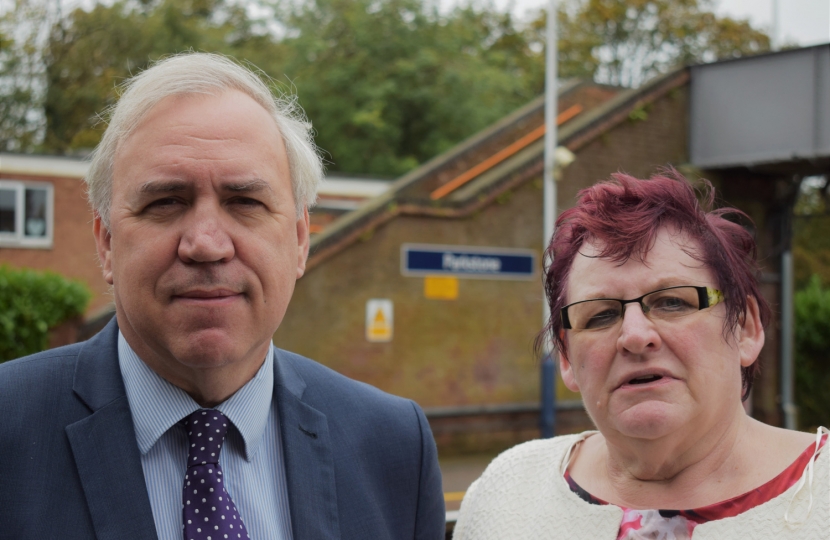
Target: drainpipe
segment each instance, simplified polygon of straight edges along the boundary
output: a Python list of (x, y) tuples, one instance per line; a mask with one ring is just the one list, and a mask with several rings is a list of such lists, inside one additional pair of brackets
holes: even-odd
[(555, 434), (555, 423), (556, 425), (555, 413), (556, 396), (555, 363), (551, 354), (546, 354), (542, 362), (541, 371), (541, 407), (540, 426), (541, 438), (552, 438)]
[(772, 0), (771, 12), (771, 30), (770, 43), (772, 51), (778, 51), (780, 47), (780, 41), (779, 35), (780, 31), (779, 18), (780, 9), (778, 0)]
[[(547, 23), (545, 119), (546, 129), (544, 143), (543, 203), (543, 254), (551, 239), (556, 219), (557, 193), (555, 182), (556, 150), (558, 134), (557, 129), (558, 97), (557, 80), (558, 62), (556, 20), (557, 14), (557, 0), (549, 0)], [(550, 316), (548, 303), (544, 302), (544, 321), (545, 325)]]
[(793, 260), (791, 248), (788, 244), (786, 249), (781, 255), (781, 349), (781, 391), (782, 407), (784, 418), (784, 428), (793, 430), (797, 429), (797, 408), (794, 402), (794, 330), (793, 281)]
[(780, 344), (781, 370), (780, 387), (781, 403), (785, 429), (797, 430), (797, 407), (794, 401), (795, 374), (794, 359), (794, 279), (792, 245), (793, 228), (792, 226), (794, 205), (800, 191), (801, 178), (796, 176), (791, 186), (792, 190), (784, 208), (781, 230), (781, 239), (782, 251), (781, 255), (780, 280), (781, 337)]
[[(556, 217), (557, 195), (554, 177), (555, 169), (555, 152), (557, 145), (557, 128), (558, 100), (557, 77), (558, 66), (557, 19), (557, 0), (549, 0), (547, 16), (545, 124), (543, 194), (543, 254), (551, 240)], [(545, 353), (540, 366), (541, 396), (541, 410), (540, 423), (542, 438), (548, 438), (554, 436), (555, 418), (555, 368), (552, 356), (551, 342), (547, 341), (544, 346)], [(550, 317), (550, 310), (543, 291), (543, 325), (546, 325)]]

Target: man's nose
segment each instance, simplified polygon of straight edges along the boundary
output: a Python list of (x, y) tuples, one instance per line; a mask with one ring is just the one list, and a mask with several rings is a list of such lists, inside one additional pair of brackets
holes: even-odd
[(226, 223), (220, 208), (210, 205), (198, 205), (191, 210), (192, 214), (184, 223), (185, 229), (179, 242), (178, 253), (181, 260), (188, 263), (226, 262), (231, 260), (235, 254), (234, 244), (228, 229), (230, 224)]
[(625, 305), (623, 313), (622, 324), (618, 341), (618, 347), (632, 354), (641, 354), (650, 350), (654, 350), (660, 347), (662, 341), (659, 333), (653, 321), (646, 316), (642, 309), (641, 305), (635, 303)]

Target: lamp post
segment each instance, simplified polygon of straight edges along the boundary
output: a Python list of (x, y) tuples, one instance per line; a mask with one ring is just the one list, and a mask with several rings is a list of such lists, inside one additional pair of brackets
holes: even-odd
[(771, 11), (772, 18), (771, 23), (771, 49), (775, 51), (779, 50), (780, 46), (779, 31), (780, 33), (779, 22), (779, 4), (778, 0), (772, 0)]
[[(557, 74), (558, 69), (557, 38), (557, 0), (549, 0), (547, 16), (546, 48), (545, 123), (543, 190), (543, 254), (550, 242), (556, 218), (557, 194), (554, 176), (555, 160), (555, 152), (557, 145), (557, 129), (556, 120), (558, 109)], [(540, 418), (541, 432), (543, 438), (553, 437), (555, 430), (555, 364), (553, 360), (551, 343), (546, 342), (544, 356), (541, 362), (541, 414)], [(550, 309), (543, 292), (543, 326), (550, 319)]]

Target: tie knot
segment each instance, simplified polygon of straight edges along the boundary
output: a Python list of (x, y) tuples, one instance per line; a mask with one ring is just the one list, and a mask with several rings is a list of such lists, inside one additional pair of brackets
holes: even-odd
[(185, 425), (188, 435), (189, 442), (188, 467), (210, 463), (218, 463), (221, 450), (228, 428), (228, 420), (221, 412), (215, 409), (200, 409), (189, 415), (185, 420)]

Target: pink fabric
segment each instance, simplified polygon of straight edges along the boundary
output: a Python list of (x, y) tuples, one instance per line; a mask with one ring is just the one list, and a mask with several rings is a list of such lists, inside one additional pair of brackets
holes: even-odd
[[(695, 527), (702, 523), (735, 516), (777, 497), (796, 484), (815, 453), (815, 443), (813, 443), (788, 467), (773, 479), (754, 490), (724, 501), (696, 509), (682, 510), (641, 510), (622, 507), (624, 513), (617, 540), (641, 540), (650, 539), (673, 540), (686, 540), (691, 539)], [(571, 489), (589, 503), (604, 505), (609, 503), (590, 494), (579, 486), (566, 470), (565, 478)], [(824, 447), (827, 440), (827, 434), (821, 438), (820, 449)]]

